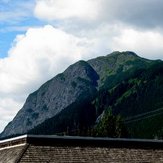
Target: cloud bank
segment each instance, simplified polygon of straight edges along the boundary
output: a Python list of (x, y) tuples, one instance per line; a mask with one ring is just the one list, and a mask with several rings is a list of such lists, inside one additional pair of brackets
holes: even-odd
[(36, 0), (36, 5), (34, 11), (35, 14), (38, 18), (48, 20), (59, 20), (76, 19), (82, 19), (91, 21), (92, 20), (97, 22), (98, 23), (104, 22), (109, 23), (116, 23), (121, 22), (135, 26), (145, 28), (149, 28), (154, 27), (163, 26), (162, 20), (163, 2), (162, 0), (138, 0), (134, 1), (126, 0), (116, 2), (113, 0), (95, 0), (97, 1), (91, 0), (81, 0), (77, 1), (73, 0), (65, 1), (67, 0)]
[(97, 47), (101, 46), (101, 52), (107, 52), (108, 53), (114, 50), (129, 50), (134, 51), (143, 57), (146, 57), (152, 59), (156, 59), (160, 58), (163, 59), (162, 51), (163, 47), (163, 25), (162, 21), (163, 7), (163, 1), (159, 0), (142, 0), (132, 1), (128, 0), (118, 1), (117, 3), (113, 0), (82, 0), (78, 1), (72, 0), (68, 1), (64, 0), (36, 0), (36, 5), (34, 9), (34, 13), (36, 17), (45, 21), (50, 22), (60, 28), (67, 32), (80, 37), (85, 37), (89, 39), (97, 40), (99, 44)]
[(78, 0), (80, 1), (72, 0), (68, 0), (70, 1), (64, 0), (38, 0), (37, 2), (36, 0), (35, 13), (38, 18), (41, 18), (46, 20), (50, 20), (61, 19), (59, 20), (68, 19), (74, 19), (76, 18), (86, 20), (95, 20), (98, 14), (97, 12), (98, 8), (99, 0), (95, 1), (91, 0)]
[[(86, 60), (101, 55), (105, 55), (113, 51), (124, 51), (128, 50), (136, 52), (139, 56), (151, 59), (163, 59), (163, 25), (162, 21), (163, 7), (163, 0), (138, 0), (134, 1), (126, 0), (116, 2), (112, 0), (77, 0), (36, 0), (33, 10), (34, 17), (45, 23), (41, 27), (33, 28), (29, 27), (24, 34), (18, 35), (13, 42), (12, 46), (8, 53), (8, 57), (0, 60), (0, 110), (1, 114), (0, 123), (0, 131), (13, 118), (16, 113), (22, 106), (28, 94), (39, 88), (39, 86), (60, 72), (61, 72), (69, 65), (80, 59), (84, 59)], [(0, 20), (3, 21), (2, 17), (0, 15)]]
[(27, 95), (35, 90), (42, 84), (54, 76), (58, 73), (63, 71), (66, 67), (78, 60), (87, 56), (92, 53), (90, 47), (95, 43), (85, 38), (79, 38), (65, 32), (61, 30), (55, 28), (47, 24), (46, 26), (38, 28), (32, 28), (27, 30), (26, 34), (17, 36), (13, 43), (13, 47), (10, 49), (8, 57), (4, 59), (0, 59), (0, 98), (0, 111), (4, 118), (0, 118), (0, 126), (4, 126), (8, 121), (12, 119), (15, 114), (20, 108), (24, 102)]

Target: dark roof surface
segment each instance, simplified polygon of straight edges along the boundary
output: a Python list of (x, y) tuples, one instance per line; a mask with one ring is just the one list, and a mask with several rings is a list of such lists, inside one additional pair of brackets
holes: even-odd
[(114, 163), (123, 162), (131, 163), (134, 162), (152, 162), (154, 163), (163, 161), (163, 151), (161, 150), (137, 149), (117, 148), (96, 147), (82, 147), (76, 146), (78, 147), (70, 146), (54, 146), (56, 147), (50, 146), (36, 146), (30, 145), (20, 162), (22, 163), (26, 163), (37, 162), (43, 163), (47, 162), (52, 163), (58, 163), (60, 162), (69, 163), (76, 162), (91, 163), (99, 162), (97, 163), (116, 162)]
[(16, 138), (3, 141), (0, 141), (0, 163), (15, 163), (19, 162), (24, 163), (33, 163), (37, 162), (41, 163), (66, 162), (64, 163), (77, 162), (100, 162), (98, 163), (105, 162), (116, 162), (114, 163), (123, 162), (163, 162), (163, 141), (147, 140), (139, 140), (123, 139), (95, 138), (73, 137), (44, 136), (39, 136), (29, 135), (25, 136)]

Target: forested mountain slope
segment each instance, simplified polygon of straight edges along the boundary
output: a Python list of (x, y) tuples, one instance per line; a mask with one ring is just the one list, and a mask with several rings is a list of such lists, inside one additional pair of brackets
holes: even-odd
[(40, 87), (40, 89), (30, 95), (27, 99), (22, 109), (18, 113), (11, 123), (9, 123), (1, 134), (1, 138), (28, 133), (37, 134), (56, 134), (83, 135), (119, 137), (131, 137), (148, 138), (161, 137), (163, 123), (160, 117), (162, 113), (163, 102), (163, 62), (159, 60), (155, 61), (145, 59), (138, 56), (132, 52), (113, 52), (111, 54), (86, 61), (80, 61), (67, 68), (63, 73), (58, 75)]

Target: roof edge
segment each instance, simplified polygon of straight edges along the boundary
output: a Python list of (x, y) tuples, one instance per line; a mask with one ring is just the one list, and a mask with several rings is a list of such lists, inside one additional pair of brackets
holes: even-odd
[(111, 138), (93, 137), (89, 137), (71, 136), (65, 136), (47, 135), (27, 135), (27, 143), (37, 145), (59, 146), (82, 146), (101, 147), (120, 148), (129, 148), (152, 149), (163, 149), (163, 140), (159, 140), (143, 139), (136, 139), (118, 138)]
[(163, 140), (140, 139), (136, 139), (118, 138), (110, 138), (94, 137), (90, 137), (70, 136), (65, 136), (47, 135), (25, 135), (21, 136), (0, 141), (0, 149), (6, 147), (10, 147), (21, 144), (27, 144), (47, 146), (89, 146), (94, 147), (94, 146), (99, 147), (103, 147), (122, 148), (138, 148), (159, 149), (163, 149)]
[(9, 148), (14, 146), (18, 146), (24, 144), (28, 143), (27, 142), (27, 135), (24, 135), (16, 137), (3, 140), (0, 140), (0, 149), (5, 148)]
[(10, 141), (13, 141), (18, 139), (27, 138), (29, 136), (27, 135), (20, 135), (22, 136), (17, 136), (12, 138), (8, 138), (3, 140), (0, 140), (0, 144), (3, 143)]

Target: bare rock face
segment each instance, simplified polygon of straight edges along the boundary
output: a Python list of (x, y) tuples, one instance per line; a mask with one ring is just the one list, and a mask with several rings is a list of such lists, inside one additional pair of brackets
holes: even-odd
[(87, 62), (83, 61), (80, 61), (72, 65), (66, 69), (63, 73), (59, 74), (55, 77), (43, 85), (36, 91), (34, 93), (30, 94), (25, 103), (23, 107), (17, 114), (13, 121), (9, 123), (1, 135), (1, 137), (5, 137), (15, 135), (24, 134), (26, 133), (33, 128), (47, 119), (52, 117), (54, 116), (68, 106), (76, 101), (81, 95), (86, 94), (89, 96), (93, 95), (96, 91), (98, 76), (96, 72), (94, 70)]

